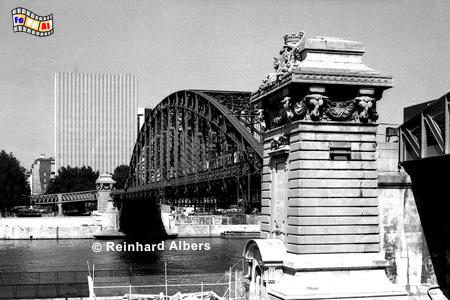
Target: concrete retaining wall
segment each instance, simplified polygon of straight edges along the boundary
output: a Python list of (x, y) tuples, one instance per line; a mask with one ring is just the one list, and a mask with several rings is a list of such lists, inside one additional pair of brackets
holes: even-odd
[(92, 238), (95, 233), (99, 232), (102, 228), (97, 218), (93, 217), (43, 217), (39, 218), (0, 218), (0, 239), (77, 239)]
[(235, 216), (221, 215), (204, 215), (206, 216), (198, 215), (192, 215), (185, 217), (179, 217), (175, 220), (177, 224), (204, 225), (242, 225), (246, 224), (251, 225), (260, 225), (261, 219), (261, 215), (239, 215)]
[(11, 239), (15, 240), (20, 239), (84, 239), (93, 238), (93, 234), (101, 230), (101, 226), (90, 225), (76, 228), (52, 227), (18, 227), (0, 226), (0, 239)]
[[(0, 218), (0, 239), (84, 239), (93, 238), (94, 234), (100, 232), (102, 228), (99, 217), (42, 217), (40, 218)], [(179, 224), (175, 226), (175, 233), (177, 229), (180, 237), (220, 237), (221, 232), (230, 231), (236, 231), (255, 232), (260, 230), (259, 224), (245, 225), (222, 225), (220, 220), (215, 220), (218, 222), (212, 222), (211, 216), (207, 224)]]
[(178, 227), (178, 237), (220, 237), (221, 232), (230, 231), (234, 231), (255, 232), (259, 232), (261, 226), (257, 225), (196, 225), (184, 224), (180, 224), (176, 227)]

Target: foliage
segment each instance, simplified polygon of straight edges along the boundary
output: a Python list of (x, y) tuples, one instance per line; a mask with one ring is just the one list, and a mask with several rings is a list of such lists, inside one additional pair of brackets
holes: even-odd
[(120, 165), (115, 168), (114, 173), (112, 177), (112, 179), (116, 181), (115, 188), (118, 189), (123, 189), (125, 185), (128, 175), (130, 168), (128, 165)]
[(55, 179), (50, 182), (47, 190), (47, 194), (62, 193), (66, 193), (73, 192), (94, 190), (96, 189), (95, 182), (99, 175), (99, 172), (94, 172), (91, 167), (69, 167), (62, 167), (58, 170), (58, 174)]
[(0, 210), (5, 211), (16, 205), (23, 205), (27, 204), (27, 198), (30, 193), (30, 188), (25, 174), (26, 170), (20, 166), (20, 162), (14, 157), (12, 153), (8, 154), (3, 150), (1, 150), (0, 155)]

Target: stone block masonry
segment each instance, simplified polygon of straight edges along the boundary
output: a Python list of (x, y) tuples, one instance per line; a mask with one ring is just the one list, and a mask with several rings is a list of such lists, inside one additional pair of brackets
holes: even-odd
[[(264, 145), (266, 156), (263, 172), (262, 215), (262, 238), (276, 236), (270, 223), (271, 205), (271, 183), (274, 176), (269, 153), (273, 140), (286, 131), (290, 134), (290, 150), (288, 159), (284, 162), (288, 171), (287, 194), (287, 203), (286, 207), (287, 221), (282, 230), (285, 234), (288, 252), (301, 254), (318, 253), (364, 252), (379, 252), (380, 246), (377, 189), (376, 142), (376, 124), (342, 123), (315, 123), (298, 121), (291, 124), (284, 130), (277, 129), (267, 132)], [(336, 141), (345, 143), (349, 146), (348, 160), (333, 160), (331, 149)]]
[(250, 240), (244, 249), (244, 257), (249, 276), (249, 296), (271, 299), (389, 299), (406, 296), (406, 292), (389, 281), (385, 273), (386, 262), (381, 252), (376, 143), (378, 114), (375, 108), (384, 90), (392, 87), (392, 78), (375, 71), (362, 63), (363, 48), (361, 43), (328, 37), (304, 38), (304, 32), (285, 35), (280, 56), (274, 61), (274, 72), (267, 75), (256, 92), (252, 94), (252, 101), (260, 106), (261, 127), (265, 130), (263, 158), (261, 239)]

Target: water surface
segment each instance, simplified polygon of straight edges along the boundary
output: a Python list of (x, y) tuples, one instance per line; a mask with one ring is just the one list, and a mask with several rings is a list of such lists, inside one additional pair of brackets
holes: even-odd
[[(168, 273), (173, 275), (215, 273), (219, 273), (227, 271), (229, 267), (239, 261), (246, 239), (196, 238), (185, 238), (175, 240), (190, 243), (210, 243), (210, 250), (168, 250), (171, 241), (165, 241), (165, 251), (157, 250), (153, 252), (124, 251), (120, 252), (104, 251), (107, 241), (88, 239), (58, 240), (0, 240), (0, 272), (36, 272), (59, 271), (75, 271), (87, 269), (87, 260), (91, 265), (95, 263), (95, 268), (99, 270), (135, 270), (136, 272), (155, 275), (164, 274), (164, 263), (167, 263)], [(103, 251), (96, 253), (91, 249), (94, 242), (98, 242), (103, 246)], [(123, 240), (114, 240), (114, 243), (122, 244)]]

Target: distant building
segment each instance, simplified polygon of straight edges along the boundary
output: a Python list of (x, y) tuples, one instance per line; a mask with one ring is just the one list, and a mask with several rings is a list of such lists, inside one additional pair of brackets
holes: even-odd
[(32, 195), (42, 194), (46, 192), (50, 181), (52, 179), (55, 177), (55, 159), (52, 157), (46, 157), (45, 154), (41, 154), (41, 156), (34, 161), (31, 167), (31, 171), (29, 173), (29, 182)]
[(137, 76), (128, 74), (112, 74), (56, 73), (55, 78), (55, 147), (56, 170), (69, 165), (73, 167), (90, 166), (95, 171), (112, 173), (116, 166), (129, 163), (136, 136), (136, 127), (138, 123), (137, 114)]

